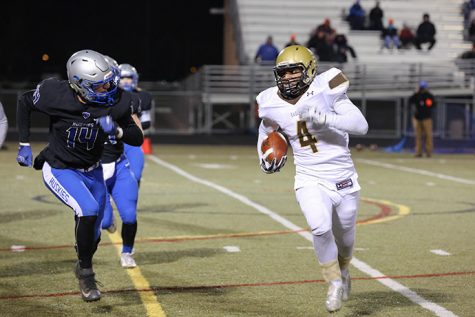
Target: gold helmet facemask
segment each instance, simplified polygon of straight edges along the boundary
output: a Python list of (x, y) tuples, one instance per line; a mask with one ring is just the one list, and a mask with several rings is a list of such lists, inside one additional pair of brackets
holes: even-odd
[[(309, 49), (300, 45), (292, 45), (282, 50), (277, 57), (276, 61), (276, 65), (274, 68), (275, 79), (279, 90), (282, 96), (287, 99), (293, 99), (298, 97), (305, 91), (316, 76), (317, 64), (315, 57)], [(301, 76), (290, 80), (288, 79), (284, 79), (285, 74), (295, 72), (295, 69), (299, 69), (303, 72)]]

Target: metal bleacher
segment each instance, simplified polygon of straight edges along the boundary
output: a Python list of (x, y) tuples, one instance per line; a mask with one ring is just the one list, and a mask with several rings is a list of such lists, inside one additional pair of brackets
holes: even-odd
[[(273, 35), (275, 45), (279, 48), (283, 48), (288, 41), (291, 34), (295, 33), (299, 42), (305, 44), (309, 38), (311, 31), (326, 18), (330, 19), (333, 28), (339, 33), (345, 34), (357, 53), (359, 62), (369, 63), (378, 62), (392, 63), (411, 62), (450, 61), (463, 51), (470, 48), (470, 44), (463, 41), (463, 18), (461, 12), (461, 6), (464, 0), (434, 0), (430, 1), (426, 0), (382, 0), (380, 5), (384, 12), (384, 25), (389, 18), (393, 19), (396, 27), (401, 28), (404, 22), (415, 30), (422, 20), (423, 13), (430, 13), (431, 21), (436, 25), (437, 31), (436, 37), (438, 42), (430, 54), (409, 50), (399, 53), (380, 51), (381, 43), (379, 32), (369, 31), (351, 31), (347, 22), (342, 18), (355, 0), (324, 1), (320, 0), (296, 0), (292, 1), (276, 0), (236, 0), (238, 9), (241, 28), (243, 48), (248, 60), (251, 61), (259, 45), (263, 43), (268, 35)], [(361, 4), (368, 14), (370, 10), (375, 4), (375, 0), (361, 0)]]
[[(325, 1), (321, 0), (295, 0), (291, 1), (277, 0), (233, 0), (234, 24), (239, 27), (237, 43), (240, 65), (207, 65), (196, 74), (201, 84), (203, 111), (200, 115), (202, 119), (197, 130), (206, 133), (233, 131), (240, 128), (254, 129), (256, 124), (255, 98), (260, 91), (275, 84), (271, 67), (254, 64), (253, 57), (259, 45), (263, 43), (268, 35), (272, 35), (276, 46), (282, 49), (292, 33), (296, 35), (297, 41), (305, 45), (312, 30), (328, 17), (337, 32), (345, 34), (359, 57), (344, 64), (319, 63), (318, 70), (319, 74), (333, 66), (342, 69), (352, 82), (348, 94), (362, 110), (372, 123), (372, 136), (398, 137), (407, 130), (409, 115), (407, 100), (422, 79), (428, 82), (432, 92), (439, 98), (440, 104), (436, 135), (449, 135), (445, 128), (450, 125), (449, 109), (455, 103), (449, 98), (463, 96), (463, 101), (456, 101), (469, 109), (466, 116), (464, 137), (470, 137), (472, 123), (468, 124), (473, 116), (474, 66), (472, 62), (461, 63), (456, 61), (456, 57), (471, 46), (463, 40), (463, 18), (461, 14), (462, 0), (432, 0), (429, 7), (427, 0), (381, 0), (381, 6), (385, 13), (385, 25), (388, 18), (393, 18), (398, 28), (404, 23), (416, 28), (421, 21), (423, 13), (429, 13), (437, 29), (437, 45), (429, 52), (421, 52), (414, 49), (399, 52), (381, 50), (381, 40), (377, 31), (352, 31), (342, 17), (354, 0)], [(362, 0), (361, 3), (368, 13), (376, 2), (372, 0)], [(240, 113), (239, 123), (234, 125), (231, 121), (232, 111)]]

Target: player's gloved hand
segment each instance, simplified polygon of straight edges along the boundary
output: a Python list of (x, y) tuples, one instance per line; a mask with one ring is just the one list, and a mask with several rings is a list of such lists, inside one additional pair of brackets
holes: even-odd
[(105, 133), (111, 135), (116, 135), (117, 131), (117, 125), (110, 115), (106, 115), (108, 116), (103, 116), (95, 120), (97, 121), (97, 122)]
[(313, 122), (318, 126), (325, 126), (326, 122), (326, 114), (321, 112), (317, 111), (317, 108), (314, 106), (304, 106), (299, 112), (300, 117), (301, 119), (309, 122)]
[(31, 148), (29, 144), (23, 144), (25, 145), (20, 144), (17, 157), (16, 159), (20, 166), (22, 166), (31, 167), (33, 158), (32, 152)]
[(276, 159), (275, 159), (270, 163), (263, 159), (261, 159), (260, 167), (263, 172), (267, 174), (276, 173), (274, 172), (279, 172), (280, 170), (285, 164), (287, 160), (287, 156), (285, 154), (278, 163)]

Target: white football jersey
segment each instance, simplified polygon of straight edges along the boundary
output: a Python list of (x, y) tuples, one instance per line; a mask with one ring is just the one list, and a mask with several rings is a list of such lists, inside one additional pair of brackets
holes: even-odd
[(312, 123), (300, 119), (299, 110), (310, 105), (316, 105), (317, 112), (328, 113), (335, 113), (334, 108), (335, 99), (345, 94), (348, 88), (348, 82), (339, 69), (333, 68), (316, 77), (306, 91), (294, 106), (278, 96), (278, 87), (272, 87), (261, 92), (256, 98), (259, 108), (259, 117), (272, 124), (278, 126), (287, 137), (292, 148), (296, 168), (295, 189), (308, 185), (319, 183), (330, 189), (343, 193), (355, 192), (360, 189), (357, 180), (357, 176), (348, 146), (349, 137), (347, 132), (330, 127), (317, 127)]

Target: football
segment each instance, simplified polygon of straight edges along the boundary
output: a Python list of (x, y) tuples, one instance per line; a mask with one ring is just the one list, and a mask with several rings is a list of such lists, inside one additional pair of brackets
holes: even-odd
[(266, 139), (262, 142), (261, 149), (263, 159), (270, 163), (275, 159), (278, 162), (287, 154), (288, 146), (287, 140), (283, 134), (277, 131), (272, 131), (274, 132), (269, 133)]

